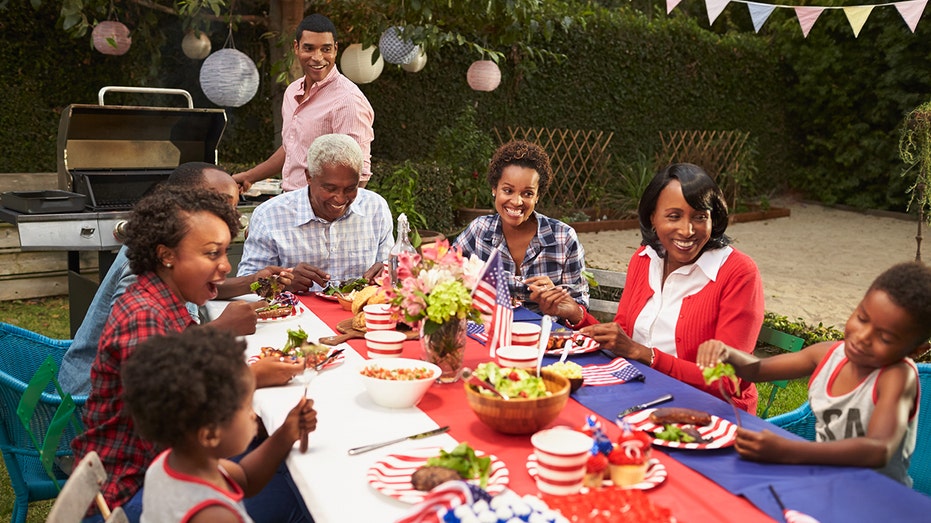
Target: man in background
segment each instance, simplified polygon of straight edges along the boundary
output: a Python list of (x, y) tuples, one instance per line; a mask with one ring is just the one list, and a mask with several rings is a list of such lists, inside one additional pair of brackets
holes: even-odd
[(300, 63), (304, 76), (291, 83), (284, 94), (282, 106), (282, 145), (265, 161), (251, 169), (232, 176), (245, 192), (254, 183), (281, 174), (283, 191), (291, 191), (306, 186), (305, 176), (307, 151), (315, 139), (321, 135), (334, 133), (349, 135), (358, 143), (363, 152), (363, 165), (358, 187), (364, 187), (371, 176), (371, 143), (374, 138), (373, 128), (374, 112), (370, 104), (357, 85), (339, 72), (335, 63), (338, 49), (337, 32), (332, 22), (324, 15), (314, 14), (305, 18), (298, 26), (293, 44), (295, 57)]

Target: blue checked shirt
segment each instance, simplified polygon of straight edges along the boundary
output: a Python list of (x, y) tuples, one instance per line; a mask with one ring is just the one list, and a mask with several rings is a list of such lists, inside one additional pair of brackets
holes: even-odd
[[(557, 285), (564, 285), (577, 303), (587, 307), (589, 299), (589, 285), (582, 273), (584, 269), (584, 250), (574, 229), (562, 222), (534, 212), (533, 216), (537, 221), (537, 233), (531, 240), (520, 269), (521, 278), (544, 275), (549, 277)], [(453, 246), (458, 246), (467, 257), (473, 254), (486, 261), (495, 249), (500, 250), (503, 268), (509, 275), (509, 288), (512, 298), (522, 301), (527, 308), (539, 314), (539, 307), (534, 303), (529, 302), (529, 288), (513, 277), (517, 273), (515, 263), (507, 247), (499, 214), (477, 217), (456, 239)]]
[[(393, 242), (393, 221), (386, 200), (376, 193), (360, 188), (348, 211), (334, 222), (328, 222), (314, 215), (306, 189), (283, 193), (258, 206), (252, 215), (241, 262), (238, 267), (238, 276), (252, 275), (269, 265), (293, 267), (302, 262), (318, 267), (328, 272), (333, 280), (360, 278), (374, 263), (386, 261)], [(310, 290), (320, 290), (319, 285)]]

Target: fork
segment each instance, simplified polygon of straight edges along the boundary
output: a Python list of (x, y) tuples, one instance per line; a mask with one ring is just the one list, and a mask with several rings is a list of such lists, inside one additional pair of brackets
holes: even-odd
[[(313, 365), (308, 365), (308, 359), (305, 355), (304, 366), (304, 387), (303, 396), (308, 399), (308, 390), (310, 381), (319, 374), (320, 366), (322, 366), (322, 362), (318, 362), (318, 355), (314, 351), (313, 356), (314, 361)], [(300, 453), (307, 453), (309, 442), (309, 433), (305, 433), (301, 435), (300, 444)]]

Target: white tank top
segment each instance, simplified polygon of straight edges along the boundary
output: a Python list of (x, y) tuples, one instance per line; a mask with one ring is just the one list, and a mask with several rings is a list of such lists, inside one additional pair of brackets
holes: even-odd
[[(830, 349), (822, 362), (812, 375), (809, 384), (809, 402), (816, 419), (816, 441), (825, 442), (866, 436), (868, 425), (875, 406), (875, 386), (883, 369), (876, 369), (854, 389), (845, 394), (834, 396), (828, 392), (839, 371), (847, 361), (842, 341)], [(920, 394), (920, 389), (913, 401), (906, 432), (895, 453), (885, 467), (876, 470), (910, 487), (913, 482), (908, 475), (910, 459), (915, 447), (917, 431), (918, 409)], [(910, 358), (906, 361), (917, 376), (917, 368)]]
[(232, 480), (222, 466), (217, 468), (227, 481), (230, 490), (221, 489), (198, 478), (181, 473), (169, 467), (166, 459), (171, 450), (165, 450), (153, 461), (146, 472), (143, 495), (143, 511), (141, 515), (141, 523), (175, 523), (189, 520), (197, 511), (211, 506), (218, 505), (226, 507), (238, 516), (243, 523), (253, 523), (243, 504), (243, 492), (240, 486)]

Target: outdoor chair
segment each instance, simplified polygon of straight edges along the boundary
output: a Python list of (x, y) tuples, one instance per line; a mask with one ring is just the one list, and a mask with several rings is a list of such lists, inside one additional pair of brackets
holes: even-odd
[[(918, 363), (918, 367), (920, 391), (920, 407), (917, 431), (918, 435), (915, 448), (911, 458), (909, 473), (913, 481), (913, 489), (931, 497), (931, 443), (925, 435), (929, 434), (931, 430), (931, 363)], [(798, 408), (781, 415), (766, 419), (771, 423), (811, 441), (815, 441), (815, 418), (808, 403), (806, 402)]]
[(67, 476), (67, 462), (72, 456), (69, 443), (81, 429), (79, 419), (86, 397), (63, 394), (57, 381), (57, 369), (63, 355), (70, 345), (70, 340), (56, 340), (4, 323), (0, 323), (0, 447), (15, 497), (11, 519), (13, 523), (25, 522), (29, 502), (55, 498)]
[(586, 270), (590, 272), (599, 286), (590, 289), (591, 297), (589, 301), (589, 312), (600, 321), (611, 322), (617, 313), (618, 303), (626, 281), (626, 273), (614, 271), (588, 268)]
[(58, 496), (50, 512), (47, 523), (79, 523), (92, 503), (96, 503), (97, 507), (105, 519), (106, 523), (127, 523), (128, 519), (122, 508), (116, 507), (112, 512), (101, 494), (100, 490), (106, 478), (106, 473), (97, 453), (92, 450), (79, 462)]
[[(787, 333), (782, 332), (764, 325), (761, 329), (758, 339), (758, 343), (762, 343), (771, 346), (790, 352), (798, 352), (804, 347), (804, 339)], [(772, 386), (766, 404), (760, 417), (766, 418), (769, 410), (772, 405), (777, 393), (788, 385), (788, 380), (776, 380), (769, 382)]]

